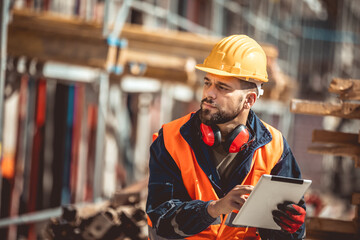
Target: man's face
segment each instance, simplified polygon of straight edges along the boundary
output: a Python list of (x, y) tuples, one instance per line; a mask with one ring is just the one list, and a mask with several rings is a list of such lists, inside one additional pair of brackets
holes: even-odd
[(240, 82), (237, 78), (233, 77), (228, 77), (220, 76), (208, 73), (204, 78), (204, 82), (203, 93), (202, 99), (200, 107), (200, 118), (203, 123), (208, 125), (217, 124), (222, 124), (230, 121), (234, 119), (242, 112), (245, 99), (248, 91), (242, 90)]

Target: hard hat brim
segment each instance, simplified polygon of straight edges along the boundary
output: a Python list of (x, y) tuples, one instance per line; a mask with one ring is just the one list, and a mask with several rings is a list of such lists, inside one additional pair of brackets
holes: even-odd
[(238, 77), (251, 78), (257, 80), (261, 82), (268, 82), (268, 79), (264, 78), (259, 78), (258, 76), (248, 75), (244, 75), (234, 74), (224, 71), (212, 68), (204, 67), (204, 64), (197, 64), (195, 67), (196, 69), (209, 73), (220, 76), (224, 76), (235, 77), (240, 78)]

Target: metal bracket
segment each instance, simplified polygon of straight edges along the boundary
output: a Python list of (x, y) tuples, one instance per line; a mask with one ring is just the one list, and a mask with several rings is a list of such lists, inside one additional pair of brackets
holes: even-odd
[(124, 71), (124, 67), (126, 60), (126, 55), (128, 43), (129, 42), (125, 39), (119, 39), (119, 38), (111, 36), (107, 38), (107, 42), (109, 46), (106, 68), (109, 73), (114, 73), (118, 75), (122, 74)]

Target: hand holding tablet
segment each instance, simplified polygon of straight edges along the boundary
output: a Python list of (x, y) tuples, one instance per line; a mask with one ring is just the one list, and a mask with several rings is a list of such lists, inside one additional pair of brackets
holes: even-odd
[[(241, 208), (233, 221), (233, 224), (254, 227), (281, 230), (281, 227), (273, 220), (273, 211), (278, 210), (277, 205), (286, 202), (298, 203), (299, 202), (310, 185), (312, 181), (308, 180), (299, 179), (282, 177), (269, 175), (262, 175), (262, 176), (252, 192), (244, 204)], [(282, 226), (284, 230), (293, 229), (297, 227), (295, 225), (300, 223), (302, 221), (284, 221), (284, 216), (279, 217), (279, 222), (284, 223)], [(299, 209), (297, 209), (303, 217), (306, 215)], [(290, 219), (296, 215), (294, 212), (294, 216), (289, 213)], [(290, 209), (283, 209), (285, 214)], [(295, 224), (293, 228), (290, 226), (285, 226), (291, 224)], [(285, 206), (285, 208), (293, 205), (290, 204), (289, 206)], [(289, 230), (290, 233), (293, 230)]]
[(234, 209), (240, 209), (245, 202), (249, 195), (252, 191), (254, 187), (250, 185), (237, 185), (224, 197), (218, 200), (219, 201), (214, 201), (210, 203), (207, 210), (208, 210), (209, 215), (215, 218), (221, 215), (230, 213)]

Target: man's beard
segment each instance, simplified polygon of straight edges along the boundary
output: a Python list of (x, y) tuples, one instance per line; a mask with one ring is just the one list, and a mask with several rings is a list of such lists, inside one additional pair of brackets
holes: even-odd
[[(234, 119), (239, 115), (241, 111), (240, 107), (234, 111), (233, 112), (227, 113), (219, 108), (217, 104), (212, 101), (214, 100), (210, 99), (206, 99), (206, 98), (201, 101), (199, 119), (200, 117), (201, 122), (207, 125), (222, 124), (230, 121)], [(215, 114), (210, 114), (210, 110), (202, 108), (203, 102), (209, 103), (213, 106), (218, 109), (218, 112), (214, 113)]]

